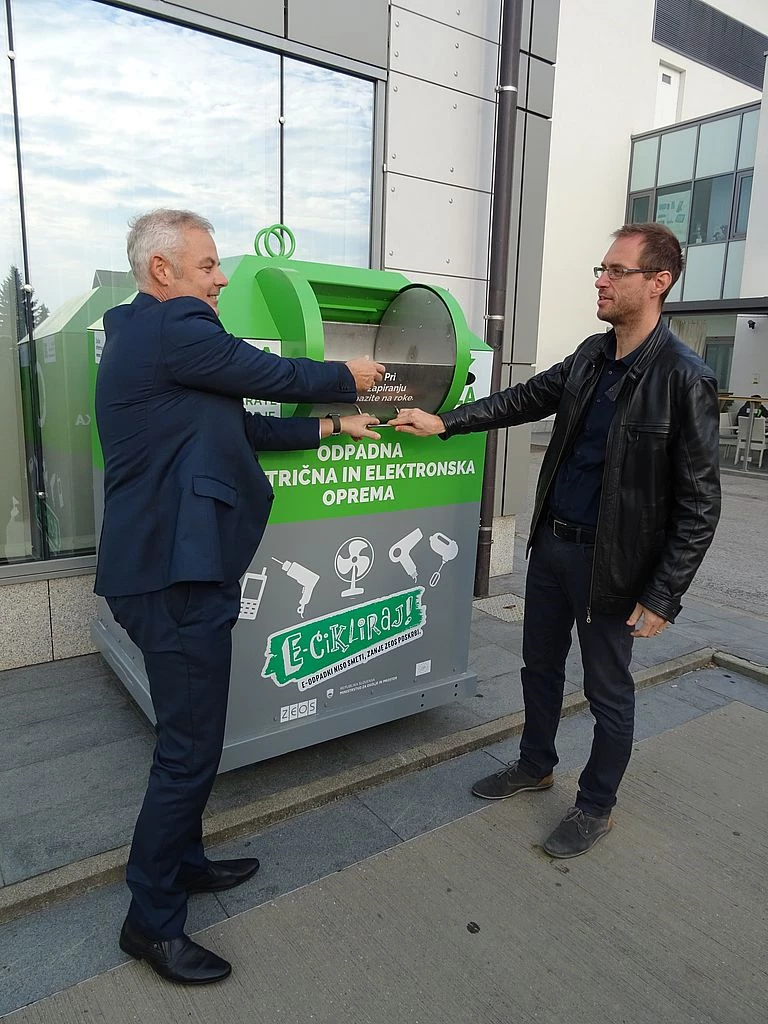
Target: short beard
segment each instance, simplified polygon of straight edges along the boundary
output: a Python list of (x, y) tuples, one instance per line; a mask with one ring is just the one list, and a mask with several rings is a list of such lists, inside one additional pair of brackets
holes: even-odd
[[(616, 320), (615, 315), (601, 310), (596, 310), (596, 316), (598, 320), (609, 323), (615, 326)], [(619, 315), (619, 320), (621, 319)]]

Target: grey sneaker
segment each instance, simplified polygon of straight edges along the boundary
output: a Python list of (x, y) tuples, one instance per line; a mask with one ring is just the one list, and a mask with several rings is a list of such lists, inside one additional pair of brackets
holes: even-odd
[(613, 826), (613, 820), (610, 814), (602, 817), (588, 815), (577, 807), (573, 807), (566, 814), (560, 823), (542, 845), (545, 852), (555, 858), (564, 859), (576, 857), (588, 852), (600, 838), (607, 834)]
[(473, 785), (471, 792), (475, 795), (484, 799), (497, 800), (504, 799), (525, 791), (544, 790), (550, 788), (553, 784), (553, 777), (552, 773), (542, 778), (536, 778), (528, 775), (519, 768), (519, 761), (514, 761), (505, 768), (480, 780)]

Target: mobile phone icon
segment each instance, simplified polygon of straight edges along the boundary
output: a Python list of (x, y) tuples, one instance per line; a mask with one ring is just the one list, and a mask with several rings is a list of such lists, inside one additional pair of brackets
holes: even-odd
[(241, 599), (239, 619), (252, 620), (256, 619), (267, 579), (267, 570), (265, 566), (260, 573), (246, 573), (243, 578), (241, 586)]

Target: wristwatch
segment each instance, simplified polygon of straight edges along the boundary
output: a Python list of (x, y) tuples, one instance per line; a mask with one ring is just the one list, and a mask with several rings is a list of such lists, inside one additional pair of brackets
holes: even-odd
[(329, 418), (332, 422), (333, 430), (332, 428), (331, 436), (339, 436), (342, 432), (340, 418), (337, 414), (333, 413), (329, 413), (326, 418)]

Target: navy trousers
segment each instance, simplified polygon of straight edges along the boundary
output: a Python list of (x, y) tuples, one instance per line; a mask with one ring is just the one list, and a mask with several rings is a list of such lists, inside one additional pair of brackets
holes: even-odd
[(580, 777), (576, 805), (589, 815), (607, 815), (616, 802), (616, 793), (632, 752), (635, 701), (634, 684), (629, 670), (633, 640), (625, 615), (604, 615), (591, 612), (591, 623), (586, 622), (594, 547), (558, 539), (547, 524), (542, 524), (535, 533), (527, 576), (523, 637), (523, 668), (521, 673), (525, 710), (525, 724), (520, 747), (520, 767), (533, 777), (547, 776), (558, 762), (555, 741), (562, 708), (566, 659), (571, 643), (573, 625), (576, 621), (584, 672), (584, 689), (595, 723), (590, 758)]
[(156, 745), (145, 798), (136, 824), (126, 875), (132, 898), (127, 918), (135, 928), (154, 938), (169, 939), (183, 935), (188, 900), (182, 877), (205, 866), (202, 838), (202, 814), (214, 782), (222, 750), (227, 707), (231, 657), (231, 631), (239, 614), (240, 585), (201, 582), (177, 583), (154, 593), (106, 599), (115, 617), (143, 653), (156, 719)]

